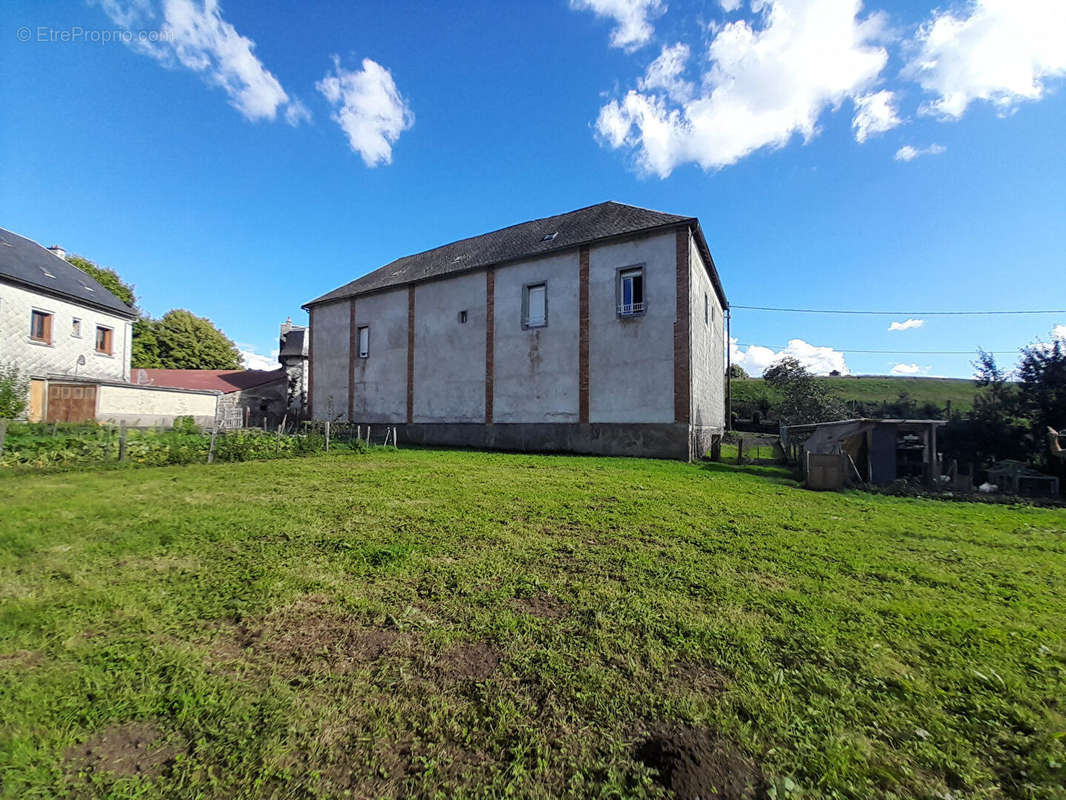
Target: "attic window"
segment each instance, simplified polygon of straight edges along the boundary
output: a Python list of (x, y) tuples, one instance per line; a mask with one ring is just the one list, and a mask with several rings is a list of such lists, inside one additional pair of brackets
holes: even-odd
[(44, 267), (40, 267), (40, 269), (44, 276), (55, 279), (55, 275), (50, 272), (45, 268)]
[(557, 232), (552, 232), (547, 234), (542, 237), (541, 241), (550, 241), (555, 239), (557, 235)]
[(89, 285), (84, 283), (85, 282), (80, 282), (83, 288), (88, 291), (90, 292), (94, 292), (94, 289), (90, 286)]

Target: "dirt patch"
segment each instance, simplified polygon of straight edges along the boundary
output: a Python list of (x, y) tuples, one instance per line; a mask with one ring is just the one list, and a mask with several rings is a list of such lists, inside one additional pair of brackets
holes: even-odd
[(256, 623), (242, 623), (231, 627), (228, 635), (216, 637), (211, 646), (212, 655), (219, 661), (234, 661), (240, 659), (280, 665), (299, 671), (321, 669), (333, 672), (344, 672), (358, 665), (377, 661), (406, 635), (396, 630), (371, 627), (358, 618), (339, 612), (325, 598), (307, 598)]
[(670, 672), (670, 679), (673, 684), (683, 687), (700, 694), (716, 695), (723, 693), (730, 683), (729, 677), (711, 664), (704, 662), (685, 662), (674, 665)]
[(559, 620), (567, 616), (570, 610), (566, 605), (556, 598), (546, 593), (539, 593), (529, 597), (514, 598), (511, 602), (511, 606), (517, 611), (547, 620)]
[(499, 666), (501, 657), (499, 650), (492, 646), (483, 642), (474, 642), (455, 645), (440, 656), (434, 665), (440, 676), (447, 679), (479, 681), (489, 679)]
[(342, 751), (338, 753), (336, 759), (321, 770), (321, 787), (335, 792), (339, 790), (357, 797), (385, 797), (396, 798), (412, 796), (409, 782), (431, 772), (438, 791), (470, 783), (494, 764), (493, 759), (484, 754), (472, 752), (453, 742), (431, 743), (404, 740), (396, 742), (377, 741), (369, 754), (356, 754), (353, 761)]
[(65, 754), (65, 761), (72, 772), (110, 772), (122, 777), (139, 776), (154, 778), (162, 775), (182, 751), (182, 747), (172, 742), (163, 741), (164, 735), (160, 727), (150, 722), (131, 722), (109, 727), (98, 733), (86, 742), (69, 748)]
[(760, 770), (731, 743), (722, 740), (709, 731), (680, 727), (660, 729), (638, 745), (635, 756), (640, 762), (657, 773), (656, 780), (679, 800), (752, 800), (762, 793), (765, 784)]
[(39, 665), (43, 662), (44, 658), (42, 654), (38, 652), (26, 650), (17, 650), (10, 653), (0, 654), (0, 669), (12, 669), (16, 668), (27, 669), (35, 667)]

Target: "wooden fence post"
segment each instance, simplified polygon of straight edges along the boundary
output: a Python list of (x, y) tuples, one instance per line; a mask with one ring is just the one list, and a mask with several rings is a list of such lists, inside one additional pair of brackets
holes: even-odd
[(738, 440), (737, 449), (737, 463), (738, 465), (742, 464), (743, 455), (744, 447), (744, 438), (740, 437)]
[(328, 452), (330, 445), (330, 420), (327, 419), (325, 422), (325, 451)]
[(4, 451), (4, 445), (6, 437), (7, 425), (8, 423), (6, 419), (0, 419), (0, 455), (2, 455)]
[(125, 422), (122, 422), (120, 426), (120, 431), (118, 453), (118, 461), (124, 461), (126, 457), (127, 433)]
[(209, 464), (213, 463), (215, 443), (218, 429), (217, 423), (212, 429), (209, 445), (209, 449), (207, 457), (207, 463)]

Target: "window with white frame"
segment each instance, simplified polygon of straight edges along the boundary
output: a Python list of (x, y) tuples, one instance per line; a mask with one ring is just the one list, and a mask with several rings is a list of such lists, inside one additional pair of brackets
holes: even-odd
[(643, 267), (635, 267), (619, 270), (618, 276), (618, 305), (617, 310), (619, 316), (631, 316), (643, 313), (646, 309), (643, 274)]
[(547, 308), (546, 283), (538, 283), (525, 286), (523, 301), (523, 327), (542, 327), (547, 325)]
[(73, 318), (72, 323), (72, 328), (71, 335), (74, 337), (81, 338), (81, 320), (78, 318)]
[(368, 358), (369, 354), (369, 326), (361, 326), (357, 328), (358, 336), (358, 350), (360, 358)]

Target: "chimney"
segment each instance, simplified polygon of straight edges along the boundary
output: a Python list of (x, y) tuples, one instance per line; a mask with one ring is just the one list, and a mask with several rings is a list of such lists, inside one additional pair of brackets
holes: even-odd
[(286, 320), (281, 326), (280, 331), (283, 338), (292, 330), (292, 321), (290, 315)]
[(55, 244), (47, 248), (47, 249), (55, 255), (60, 258), (66, 260), (66, 251), (60, 246)]

